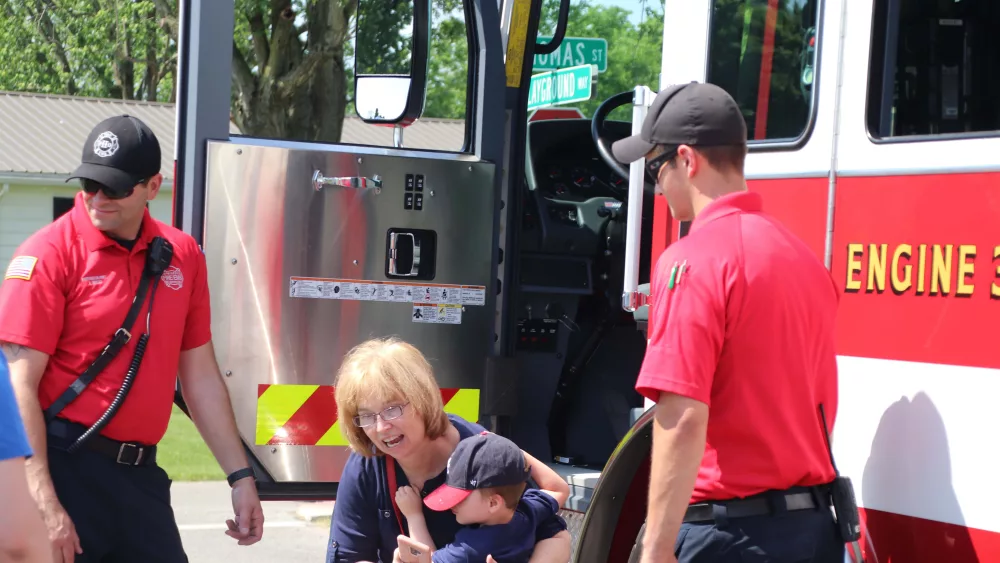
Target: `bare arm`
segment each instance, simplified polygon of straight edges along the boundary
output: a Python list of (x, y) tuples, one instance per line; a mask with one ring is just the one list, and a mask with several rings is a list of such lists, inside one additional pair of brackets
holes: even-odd
[(550, 538), (537, 542), (528, 563), (565, 563), (569, 561), (571, 554), (571, 536), (567, 530), (563, 530)]
[(419, 518), (408, 518), (407, 522), (409, 529), (409, 538), (427, 546), (430, 552), (436, 549), (425, 519), (422, 514)]
[(248, 465), (236, 424), (227, 388), (222, 377), (215, 356), (213, 346), (210, 342), (202, 346), (182, 352), (180, 356), (179, 375), (183, 395), (194, 423), (211, 451), (225, 473), (229, 474)]
[[(249, 466), (235, 420), (229, 395), (216, 360), (212, 343), (208, 341), (205, 345), (182, 352), (180, 357), (179, 376), (184, 398), (196, 427), (223, 470), (228, 475), (235, 471)], [(226, 521), (229, 529), (225, 534), (237, 540), (240, 545), (251, 545), (262, 539), (264, 518), (254, 479), (247, 477), (234, 483), (232, 496), (235, 520)]]
[(48, 362), (49, 356), (42, 352), (16, 344), (2, 342), (0, 346), (7, 358), (12, 385), (33, 455), (25, 464), (28, 488), (31, 496), (44, 516), (56, 562), (72, 562), (75, 553), (82, 554), (82, 548), (73, 523), (57, 498), (48, 467), (46, 426), (38, 395), (39, 384)]
[(24, 461), (21, 457), (0, 461), (0, 498), (4, 498), (4, 510), (0, 511), (0, 560), (4, 561), (34, 563), (49, 563), (53, 562), (47, 531), (37, 506), (28, 490)]
[(659, 556), (668, 557), (665, 561), (672, 561), (674, 546), (687, 507), (689, 503), (705, 448), (709, 409), (705, 403), (670, 393), (665, 392), (660, 395), (654, 420), (652, 457), (650, 486), (646, 526), (642, 550), (644, 562), (656, 561)]
[(7, 357), (12, 384), (33, 455), (26, 463), (28, 484), (32, 496), (42, 509), (48, 503), (53, 502), (58, 503), (48, 468), (46, 428), (38, 395), (39, 384), (48, 362), (49, 356), (42, 352), (19, 345), (3, 342), (0, 346)]
[(526, 452), (523, 452), (525, 457), (526, 463), (531, 467), (531, 476), (537, 484), (539, 489), (554, 497), (560, 507), (564, 505), (569, 496), (569, 485), (561, 476), (545, 464), (541, 462)]
[(428, 551), (434, 551), (436, 548), (432, 537), (429, 531), (423, 511), (423, 503), (419, 492), (412, 486), (400, 486), (395, 493), (396, 504), (407, 520), (409, 531), (409, 538), (427, 546)]

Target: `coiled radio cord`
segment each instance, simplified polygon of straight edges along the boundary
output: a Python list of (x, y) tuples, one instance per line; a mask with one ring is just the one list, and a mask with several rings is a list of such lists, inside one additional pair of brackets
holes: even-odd
[(113, 400), (102, 416), (67, 449), (69, 453), (75, 452), (89, 439), (101, 431), (120, 408), (131, 388), (142, 361), (150, 333), (150, 320), (156, 291), (161, 277), (156, 276), (151, 291), (149, 304), (146, 317), (146, 332), (139, 337), (133, 357), (121, 387)]

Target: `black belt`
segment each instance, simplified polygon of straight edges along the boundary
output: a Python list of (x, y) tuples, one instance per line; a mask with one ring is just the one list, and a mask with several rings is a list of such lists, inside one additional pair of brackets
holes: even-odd
[[(112, 459), (118, 464), (136, 466), (154, 464), (156, 457), (156, 447), (132, 442), (122, 442), (99, 435), (94, 435), (83, 444), (86, 449), (102, 454)], [(56, 418), (47, 423), (47, 432), (50, 437), (56, 438), (56, 442), (63, 443), (66, 448), (86, 431), (86, 427), (60, 418)], [(58, 448), (60, 444), (50, 440), (53, 446)]]
[(823, 503), (824, 493), (818, 488), (798, 488), (794, 490), (764, 493), (743, 499), (735, 499), (720, 501), (708, 501), (688, 506), (683, 522), (690, 523), (714, 521), (716, 506), (724, 507), (726, 518), (734, 518), (769, 515), (784, 511), (793, 511), (813, 509)]

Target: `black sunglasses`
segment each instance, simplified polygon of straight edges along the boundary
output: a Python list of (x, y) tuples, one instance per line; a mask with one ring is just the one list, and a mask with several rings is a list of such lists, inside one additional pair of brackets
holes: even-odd
[(144, 184), (145, 180), (139, 182), (123, 191), (113, 189), (101, 183), (87, 179), (82, 180), (82, 189), (88, 194), (93, 195), (101, 191), (109, 199), (116, 200), (128, 198), (134, 193), (135, 185)]
[(677, 155), (677, 149), (671, 149), (656, 157), (646, 161), (646, 171), (653, 184), (657, 183), (660, 170), (663, 165), (672, 159)]

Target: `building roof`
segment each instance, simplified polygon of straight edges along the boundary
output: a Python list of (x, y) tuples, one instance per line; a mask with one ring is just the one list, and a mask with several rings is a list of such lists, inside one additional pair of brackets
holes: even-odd
[[(0, 173), (54, 175), (70, 174), (79, 163), (83, 144), (93, 126), (106, 117), (127, 113), (144, 121), (159, 139), (163, 157), (161, 170), (167, 180), (172, 180), (174, 143), (175, 113), (174, 104), (27, 93), (0, 92)], [(460, 120), (422, 119), (404, 130), (403, 147), (411, 148), (447, 150), (461, 150), (465, 134), (464, 122)], [(352, 144), (392, 146), (393, 128), (366, 124), (355, 116), (347, 116), (344, 122), (341, 142)], [(232, 123), (230, 133), (239, 135), (239, 129)]]

